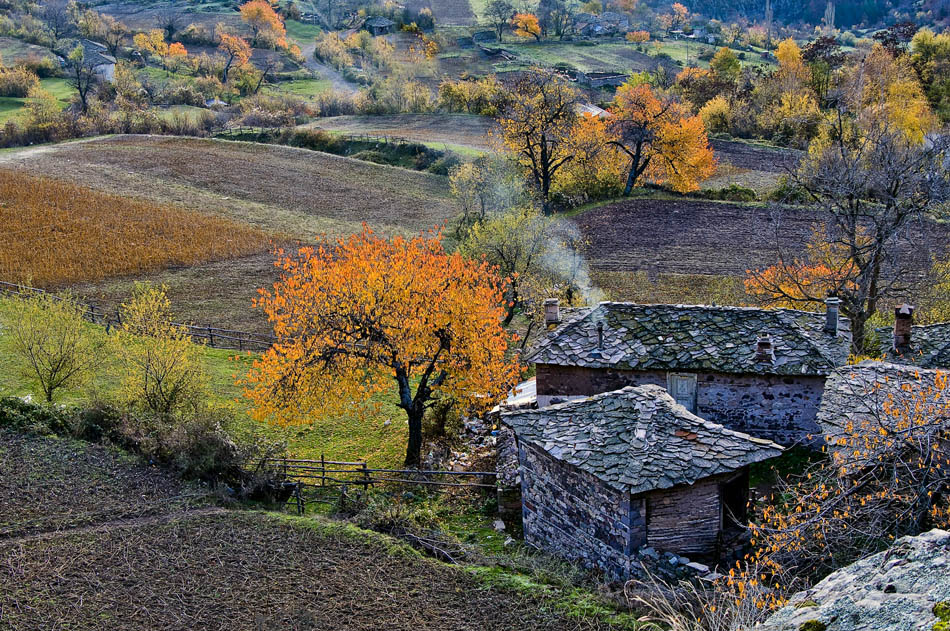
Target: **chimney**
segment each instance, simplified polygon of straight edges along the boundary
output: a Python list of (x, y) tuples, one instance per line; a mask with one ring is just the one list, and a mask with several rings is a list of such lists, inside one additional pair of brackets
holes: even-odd
[(826, 317), (824, 329), (826, 333), (832, 336), (837, 336), (839, 327), (839, 307), (841, 302), (840, 299), (832, 295), (825, 298), (826, 312)]
[(546, 326), (551, 326), (559, 324), (560, 320), (559, 307), (559, 302), (557, 298), (551, 298), (544, 301), (544, 317)]
[(602, 350), (604, 347), (604, 324), (602, 320), (597, 322), (598, 347), (599, 350)]
[(910, 349), (912, 341), (912, 331), (914, 307), (905, 303), (895, 308), (894, 339), (894, 350), (903, 354)]
[(756, 346), (755, 359), (756, 362), (767, 363), (773, 363), (775, 358), (774, 353), (772, 337), (767, 332), (761, 332), (758, 337)]

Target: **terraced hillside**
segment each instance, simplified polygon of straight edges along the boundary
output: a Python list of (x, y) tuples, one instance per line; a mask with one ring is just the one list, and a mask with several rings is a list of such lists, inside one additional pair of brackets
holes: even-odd
[[(424, 630), (593, 629), (595, 624), (565, 619), (540, 599), (486, 586), (466, 571), (429, 560), (387, 538), (336, 523), (260, 512), (228, 511), (219, 508), (173, 505), (160, 500), (181, 495), (183, 487), (160, 472), (118, 459), (105, 450), (80, 443), (0, 432), (0, 508), (8, 529), (0, 528), (0, 628), (11, 631), (45, 631), (54, 629), (143, 631), (157, 629), (249, 630), (272, 629)], [(149, 515), (135, 517), (121, 508), (122, 500), (129, 506), (151, 509)], [(67, 478), (58, 473), (66, 464), (75, 465)], [(93, 507), (115, 508), (120, 512), (92, 511)], [(77, 511), (92, 518), (76, 522)], [(24, 496), (28, 481), (37, 489)]]

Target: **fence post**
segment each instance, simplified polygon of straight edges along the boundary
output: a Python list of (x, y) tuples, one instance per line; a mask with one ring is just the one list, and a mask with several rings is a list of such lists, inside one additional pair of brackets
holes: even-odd
[(89, 307), (90, 313), (91, 322), (96, 325), (96, 307), (95, 303), (90, 303)]
[(207, 327), (207, 331), (209, 340), (209, 345), (214, 348), (214, 338), (212, 330), (212, 328), (210, 325)]
[(367, 470), (367, 463), (363, 461), (362, 466), (362, 472), (363, 478), (362, 482), (364, 489), (364, 493), (368, 491), (368, 487), (370, 483), (369, 474)]
[(326, 472), (325, 457), (323, 453), (321, 453), (321, 487), (324, 487), (325, 485)]

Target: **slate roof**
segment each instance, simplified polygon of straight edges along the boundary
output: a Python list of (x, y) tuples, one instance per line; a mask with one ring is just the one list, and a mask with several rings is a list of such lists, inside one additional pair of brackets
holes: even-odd
[[(628, 303), (605, 302), (567, 319), (538, 343), (528, 357), (528, 361), (542, 364), (635, 370), (669, 370), (702, 371), (743, 374), (824, 375), (846, 362), (850, 347), (849, 321), (841, 317), (837, 337), (824, 332), (825, 314), (786, 309), (767, 310), (754, 308), (678, 305), (643, 305)], [(774, 362), (759, 362), (754, 358), (759, 333), (768, 333), (772, 338), (775, 357)], [(598, 348), (597, 322), (604, 322), (603, 349)]]
[(393, 20), (383, 16), (373, 16), (365, 19), (364, 25), (377, 27), (386, 28), (393, 26), (396, 24)]
[(697, 417), (675, 402), (665, 389), (655, 385), (642, 385), (534, 410), (502, 413), (502, 422), (510, 427), (520, 440), (535, 445), (555, 458), (588, 472), (621, 492), (639, 493), (691, 483), (703, 478), (736, 470), (746, 465), (777, 456), (782, 453), (782, 447), (768, 440), (758, 439)]
[(61, 54), (65, 60), (68, 56), (78, 45), (82, 46), (85, 60), (92, 67), (96, 67), (104, 65), (111, 65), (116, 63), (116, 59), (110, 55), (107, 47), (103, 44), (86, 39), (80, 39), (76, 40), (67, 40), (61, 44), (63, 53)]
[[(867, 360), (856, 365), (840, 367), (828, 377), (816, 419), (826, 437), (831, 437), (830, 443), (834, 443), (834, 438), (845, 436), (848, 422), (859, 428), (868, 423), (875, 424), (888, 417), (884, 414), (886, 402), (900, 401), (902, 397), (912, 397), (907, 401), (914, 402), (914, 393), (934, 386), (938, 371), (922, 369), (904, 364)], [(934, 409), (944, 409), (945, 404), (937, 402)]]
[(909, 351), (902, 354), (896, 352), (894, 347), (893, 328), (882, 328), (876, 329), (880, 342), (880, 353), (890, 361), (896, 363), (910, 363), (922, 368), (950, 368), (950, 322), (923, 326), (912, 326), (911, 331), (911, 347)]

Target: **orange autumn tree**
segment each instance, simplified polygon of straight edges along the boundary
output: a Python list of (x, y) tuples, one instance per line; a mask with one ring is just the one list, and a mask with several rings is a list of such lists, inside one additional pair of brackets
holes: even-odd
[(225, 65), (222, 72), (222, 82), (227, 83), (229, 73), (232, 68), (240, 68), (247, 64), (252, 54), (251, 47), (243, 38), (225, 33), (220, 34), (220, 42), (218, 48), (225, 56)]
[(514, 29), (515, 34), (521, 37), (526, 38), (534, 37), (536, 41), (540, 41), (542, 33), (538, 18), (534, 15), (529, 13), (517, 13), (512, 19), (511, 23)]
[(500, 323), (505, 311), (503, 299), (504, 281), (490, 265), (444, 252), (439, 232), (412, 238), (379, 238), (366, 226), (359, 235), (300, 249), (296, 256), (280, 254), (276, 263), (282, 275), (271, 291), (262, 290), (256, 304), (268, 314), (278, 340), (253, 366), (245, 392), (254, 405), (254, 417), (284, 425), (301, 423), (316, 414), (347, 414), (375, 409), (374, 399), (387, 392), (398, 395), (398, 405), (407, 414), (409, 433), (405, 462), (408, 467), (420, 464), (423, 415), (438, 393), (452, 397), (471, 410), (484, 410), (494, 406), (519, 376), (517, 365), (505, 357), (510, 339)]
[(585, 113), (579, 116), (568, 134), (567, 151), (574, 157), (562, 169), (555, 185), (556, 190), (583, 200), (615, 197), (621, 193), (624, 176), (624, 157), (616, 146), (611, 142), (610, 125), (607, 117)]
[(262, 41), (272, 46), (280, 48), (287, 48), (286, 31), (283, 20), (268, 0), (250, 0), (239, 7), (241, 18), (249, 27), (252, 33), (252, 46), (257, 47)]
[(159, 29), (153, 29), (147, 33), (137, 33), (133, 38), (133, 44), (140, 52), (153, 54), (161, 60), (162, 68), (167, 71), (170, 61), (183, 59), (188, 54), (183, 44), (176, 42), (170, 44), (165, 41), (165, 35), (163, 30)]
[(624, 195), (628, 195), (637, 181), (643, 178), (658, 184), (667, 183), (676, 191), (686, 192), (698, 189), (698, 182), (711, 176), (715, 169), (715, 162), (702, 118), (690, 114), (682, 104), (669, 100), (661, 100), (648, 85), (627, 83), (619, 88), (610, 111), (611, 117), (612, 144), (619, 148), (629, 160), (625, 173)]

